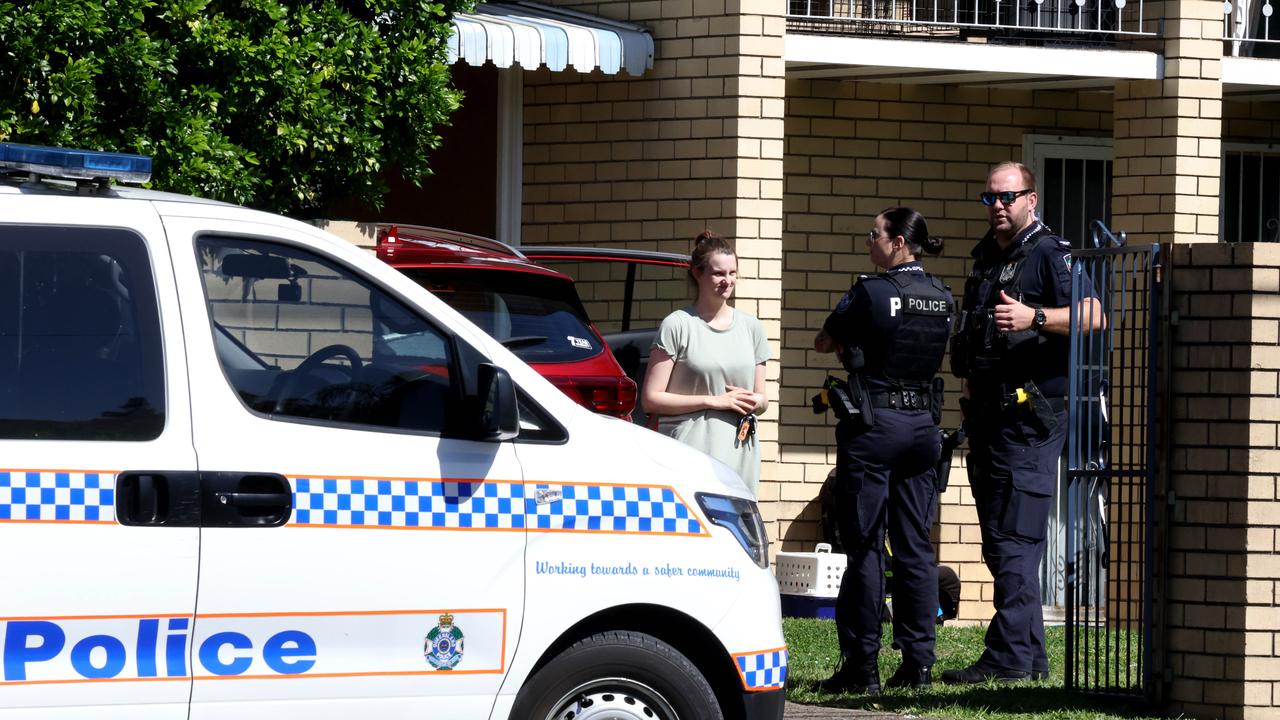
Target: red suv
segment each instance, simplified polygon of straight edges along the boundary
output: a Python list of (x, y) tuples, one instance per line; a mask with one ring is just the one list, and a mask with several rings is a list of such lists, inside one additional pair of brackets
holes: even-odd
[(421, 284), (504, 345), (577, 402), (591, 410), (629, 420), (637, 400), (637, 383), (628, 377), (588, 317), (570, 276), (534, 263), (515, 248), (495, 240), (448, 230), (406, 225), (378, 225), (376, 256)]

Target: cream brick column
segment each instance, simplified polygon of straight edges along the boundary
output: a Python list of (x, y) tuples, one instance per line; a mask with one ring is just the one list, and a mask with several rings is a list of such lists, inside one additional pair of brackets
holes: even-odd
[(1217, 241), (1222, 125), (1222, 93), (1221, 74), (1223, 13), (1222, 3), (1211, 0), (1173, 0), (1147, 4), (1148, 18), (1164, 18), (1164, 39), (1159, 48), (1164, 54), (1164, 80), (1119, 82), (1115, 83), (1113, 195), (1113, 228), (1127, 231), (1132, 242), (1208, 242)]
[(1155, 638), (1168, 671), (1164, 693), (1170, 714), (1202, 718), (1249, 719), (1280, 718), (1280, 443), (1277, 438), (1280, 403), (1280, 247), (1270, 244), (1200, 244), (1174, 247), (1173, 307), (1180, 315), (1173, 332), (1173, 392), (1170, 403), (1174, 446), (1171, 454), (1169, 527), (1159, 540), (1167, 540), (1168, 582), (1156, 591), (1157, 617), (1164, 615), (1168, 625), (1164, 636)]
[[(785, 5), (774, 0), (653, 0), (638, 2), (558, 0), (554, 4), (646, 26), (655, 39), (655, 66), (641, 78), (542, 72), (525, 73), (525, 111), (523, 243), (619, 245), (687, 253), (696, 234), (707, 226), (733, 239), (740, 260), (736, 306), (762, 319), (771, 342), (774, 358), (768, 365), (769, 392), (774, 401), (759, 425), (763, 459), (761, 497), (764, 514), (777, 538), (776, 503), (780, 496), (777, 409), (781, 324), (784, 65), (782, 61)], [(594, 320), (608, 327), (610, 310), (619, 311), (607, 282), (585, 289)], [(641, 308), (641, 320), (656, 326), (660, 318), (645, 314), (664, 312), (679, 300), (668, 296)]]
[[(724, 176), (734, 184), (732, 190), (724, 187), (726, 217), (732, 218), (739, 259), (738, 306), (755, 315), (764, 323), (774, 356), (767, 369), (768, 392), (773, 401), (761, 424), (762, 460), (760, 498), (765, 519), (771, 524), (771, 539), (779, 536), (777, 507), (787, 478), (779, 463), (778, 418), (781, 347), (783, 184), (785, 89), (783, 47), (785, 28), (785, 5), (774, 0), (733, 0), (725, 3), (726, 18), (712, 18), (709, 28), (713, 35), (725, 32), (724, 56), (711, 59), (709, 70), (713, 76), (723, 74), (724, 86), (724, 111), (724, 142), (733, 142), (733, 148), (725, 147)], [(715, 4), (694, 2), (695, 6)]]

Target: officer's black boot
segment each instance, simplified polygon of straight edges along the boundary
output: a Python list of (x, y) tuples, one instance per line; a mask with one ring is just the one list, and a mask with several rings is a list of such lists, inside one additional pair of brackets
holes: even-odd
[(824, 692), (832, 694), (852, 694), (879, 695), (881, 688), (877, 664), (875, 658), (862, 663), (843, 662), (833, 675), (818, 684), (818, 688)]
[(953, 684), (975, 684), (993, 681), (1003, 683), (1016, 682), (1031, 679), (1032, 675), (1028, 672), (990, 667), (976, 663), (968, 667), (943, 671), (941, 678), (944, 683)]
[(905, 660), (894, 674), (885, 682), (885, 688), (910, 688), (916, 690), (928, 689), (932, 682), (931, 667), (917, 665), (909, 660)]

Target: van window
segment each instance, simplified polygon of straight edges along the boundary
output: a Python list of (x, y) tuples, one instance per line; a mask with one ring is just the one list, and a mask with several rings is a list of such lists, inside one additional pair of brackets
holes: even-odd
[(159, 437), (165, 421), (163, 360), (158, 310), (148, 255), (142, 237), (120, 229), (0, 225), (0, 438), (42, 440), (145, 441)]
[(447, 406), (453, 397), (451, 344), (445, 335), (409, 308), (350, 270), (299, 247), (236, 238), (204, 237), (197, 244), (217, 354), (226, 377), (245, 405), (257, 412), (280, 418), (295, 418), (439, 433), (444, 430)]

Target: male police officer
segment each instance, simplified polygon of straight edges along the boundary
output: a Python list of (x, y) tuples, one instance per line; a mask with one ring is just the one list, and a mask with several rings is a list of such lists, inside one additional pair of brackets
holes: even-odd
[(814, 340), (816, 352), (837, 352), (850, 377), (847, 389), (830, 389), (838, 418), (836, 492), (841, 540), (850, 560), (837, 598), (836, 617), (843, 663), (821, 686), (824, 691), (875, 694), (881, 689), (877, 666), (885, 592), (885, 537), (887, 528), (893, 552), (894, 637), (904, 661), (887, 686), (922, 688), (931, 685), (938, 594), (936, 565), (930, 537), (936, 493), (934, 468), (941, 450), (935, 412), (941, 409), (941, 397), (933, 394), (931, 384), (941, 365), (955, 304), (949, 291), (940, 281), (925, 273), (915, 255), (941, 252), (942, 240), (929, 237), (923, 216), (909, 208), (890, 208), (879, 215), (867, 241), (872, 261), (887, 272), (861, 278), (842, 299)]
[[(1034, 174), (1022, 164), (1007, 162), (991, 169), (981, 200), (987, 207), (990, 232), (977, 244), (952, 347), (953, 371), (964, 380), (962, 405), (969, 436), (968, 471), (982, 532), (983, 557), (994, 579), (995, 615), (986, 634), (986, 649), (975, 665), (942, 672), (944, 683), (968, 683), (1047, 678), (1048, 665), (1044, 647), (1039, 568), (1045, 545), (1048, 517), (1066, 431), (1065, 396), (1067, 392), (1068, 333), (1071, 295), (1069, 242), (1055, 235), (1036, 218), (1037, 197)], [(1088, 297), (1079, 306), (1079, 317), (1089, 327), (1101, 326), (1100, 303)]]

